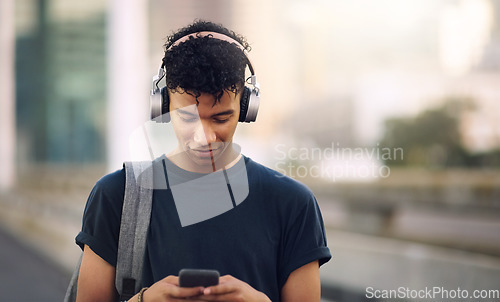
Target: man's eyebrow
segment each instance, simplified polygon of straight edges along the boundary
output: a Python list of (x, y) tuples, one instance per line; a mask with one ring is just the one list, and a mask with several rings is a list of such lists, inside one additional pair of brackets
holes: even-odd
[(234, 110), (230, 109), (231, 110), (228, 110), (214, 114), (214, 115), (211, 116), (213, 117), (226, 115), (230, 115), (234, 113)]
[[(227, 115), (230, 115), (234, 113), (234, 110), (232, 109), (228, 109), (230, 110), (223, 111), (212, 115), (211, 117), (215, 117)], [(178, 113), (187, 115), (192, 116), (198, 116), (198, 114), (188, 111), (178, 108), (179, 109), (175, 109)]]

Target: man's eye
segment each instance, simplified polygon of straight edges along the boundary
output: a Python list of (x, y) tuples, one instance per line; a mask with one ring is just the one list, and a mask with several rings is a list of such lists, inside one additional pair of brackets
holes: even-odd
[(181, 120), (188, 123), (196, 122), (199, 119), (196, 117), (188, 117), (180, 116)]
[(229, 120), (229, 118), (225, 118), (227, 119), (215, 119), (215, 122), (218, 123), (222, 124), (228, 122)]

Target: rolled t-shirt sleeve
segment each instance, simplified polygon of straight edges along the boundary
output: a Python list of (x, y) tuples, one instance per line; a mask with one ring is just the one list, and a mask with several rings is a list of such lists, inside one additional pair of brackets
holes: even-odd
[(281, 275), (279, 280), (281, 288), (285, 284), (290, 274), (295, 270), (308, 263), (318, 260), (320, 266), (331, 259), (331, 254), (327, 244), (326, 236), (322, 216), (318, 205), (314, 196), (311, 192), (305, 199), (287, 224), (284, 239), (284, 245), (281, 266), (282, 264)]
[(96, 184), (89, 195), (83, 216), (82, 228), (76, 238), (76, 243), (83, 249), (84, 245), (88, 245), (94, 252), (111, 265), (116, 266), (117, 260), (117, 255), (118, 237), (123, 203), (125, 176), (123, 169), (107, 175), (100, 179)]

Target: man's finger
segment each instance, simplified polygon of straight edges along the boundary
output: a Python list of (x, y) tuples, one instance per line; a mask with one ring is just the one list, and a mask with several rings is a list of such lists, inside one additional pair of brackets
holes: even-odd
[(170, 284), (172, 284), (178, 286), (179, 286), (179, 282), (178, 279), (180, 279), (176, 276), (170, 275), (166, 277), (162, 280)]
[(237, 288), (234, 283), (221, 283), (221, 284), (214, 286), (209, 287), (204, 289), (203, 292), (204, 295), (218, 295), (230, 293), (235, 291)]
[(225, 276), (221, 276), (219, 280), (222, 283), (231, 281), (236, 280), (237, 280), (236, 278), (230, 275), (223, 275)]
[(195, 298), (202, 301), (234, 301), (234, 293), (227, 293), (229, 294), (215, 295), (203, 295), (199, 297)]
[(172, 288), (169, 293), (170, 296), (174, 298), (186, 298), (199, 296), (203, 294), (204, 287), (200, 287), (185, 288), (177, 287), (172, 287)]

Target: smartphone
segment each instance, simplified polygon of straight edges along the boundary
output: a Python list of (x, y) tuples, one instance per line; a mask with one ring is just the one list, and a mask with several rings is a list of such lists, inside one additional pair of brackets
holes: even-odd
[(189, 269), (182, 269), (179, 273), (179, 287), (197, 287), (199, 286), (206, 287), (217, 285), (219, 284), (219, 272), (216, 270)]

